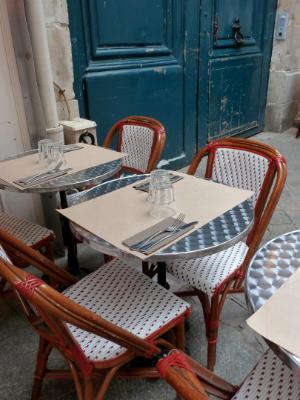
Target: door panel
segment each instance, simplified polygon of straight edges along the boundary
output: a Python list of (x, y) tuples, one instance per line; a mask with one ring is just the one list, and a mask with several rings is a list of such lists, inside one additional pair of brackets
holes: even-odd
[[(191, 159), (195, 152), (197, 135), (196, 122), (199, 30), (199, 0), (191, 0), (186, 4), (180, 0), (99, 0), (79, 1), (83, 15), (83, 29), (82, 38), (84, 42), (87, 56), (84, 72), (84, 106), (80, 109), (91, 119), (97, 121), (99, 141), (101, 145), (108, 130), (117, 120), (130, 115), (147, 115), (158, 119), (165, 125), (167, 132), (167, 141), (161, 165), (167, 165), (172, 168), (183, 166)], [(78, 53), (74, 55), (82, 62), (84, 58)], [(74, 12), (74, 2), (69, 8)], [(78, 43), (78, 29), (75, 37)], [(72, 26), (72, 13), (70, 19)]]
[[(135, 69), (125, 69), (121, 71), (111, 71), (103, 73), (89, 74), (87, 77), (87, 89), (90, 115), (92, 119), (97, 118), (101, 127), (101, 132), (106, 133), (111, 126), (113, 121), (116, 121), (126, 115), (146, 115), (153, 116), (164, 123), (167, 128), (167, 138), (164, 156), (170, 158), (180, 156), (183, 148), (183, 139), (182, 135), (183, 129), (183, 95), (182, 91), (183, 85), (183, 72), (181, 66), (172, 66), (164, 67), (160, 66), (155, 68)], [(104, 135), (100, 137), (100, 142), (103, 142)]]
[(211, 60), (210, 65), (210, 84), (209, 123), (209, 130), (210, 134), (209, 139), (212, 139), (216, 137), (233, 135), (242, 131), (246, 131), (258, 127), (257, 117), (259, 113), (259, 104), (260, 82), (261, 56), (248, 56), (235, 58), (229, 57), (224, 61), (219, 59)]
[(100, 48), (106, 46), (112, 47), (142, 45), (159, 45), (164, 41), (165, 25), (165, 9), (163, 0), (115, 0), (113, 1), (94, 1), (90, 3), (91, 16), (94, 29), (95, 27), (94, 45)]

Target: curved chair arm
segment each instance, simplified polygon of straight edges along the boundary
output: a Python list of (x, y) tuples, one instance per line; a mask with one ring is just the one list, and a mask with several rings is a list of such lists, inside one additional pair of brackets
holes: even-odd
[(106, 135), (103, 143), (103, 147), (106, 148), (110, 148), (111, 144), (113, 140), (114, 136), (116, 130), (119, 125), (120, 121), (118, 121), (112, 126)]
[(204, 156), (207, 156), (205, 155), (209, 154), (209, 146), (207, 145), (196, 154), (191, 163), (191, 164), (188, 169), (187, 173), (191, 175), (194, 175), (200, 163)]
[(2, 229), (0, 229), (0, 242), (3, 246), (6, 251), (15, 255), (25, 262), (33, 266), (43, 273), (49, 277), (55, 282), (63, 285), (67, 287), (77, 282), (78, 279), (66, 271), (59, 267), (52, 261), (48, 258), (32, 248), (28, 246), (21, 241)]
[(156, 364), (156, 368), (159, 370), (161, 377), (167, 381), (184, 400), (209, 400), (208, 393), (224, 400), (229, 400), (236, 393), (237, 388), (216, 375), (212, 371), (208, 370), (193, 359), (181, 351), (176, 349), (174, 349), (165, 354), (164, 352)]
[(182, 398), (186, 400), (210, 400), (204, 388), (200, 382), (195, 375), (191, 372), (181, 368), (174, 366), (170, 366), (166, 372), (165, 379), (168, 383), (168, 384), (172, 386), (180, 396)]

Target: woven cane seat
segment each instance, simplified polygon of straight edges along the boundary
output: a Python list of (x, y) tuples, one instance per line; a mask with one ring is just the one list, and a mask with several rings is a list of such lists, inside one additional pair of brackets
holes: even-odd
[(244, 242), (240, 242), (226, 250), (201, 258), (170, 262), (167, 263), (167, 271), (183, 282), (205, 293), (210, 296), (212, 296), (218, 287), (231, 275), (240, 267), (246, 255), (248, 248)]
[(54, 238), (54, 233), (50, 230), (42, 226), (6, 213), (0, 212), (0, 228), (6, 231), (16, 238), (20, 240), (24, 243), (29, 246), (35, 246), (47, 239)]
[[(64, 291), (65, 296), (92, 311), (103, 318), (141, 338), (150, 338), (157, 335), (167, 325), (189, 311), (189, 304), (174, 295), (137, 270), (119, 260), (115, 259), (87, 276), (71, 287)], [(68, 324), (68, 326), (72, 334), (88, 358), (93, 361), (103, 361), (113, 359), (124, 353), (126, 349), (117, 344)]]
[(268, 350), (246, 379), (237, 393), (231, 400), (300, 400), (300, 378), (295, 376), (289, 368), (270, 350)]

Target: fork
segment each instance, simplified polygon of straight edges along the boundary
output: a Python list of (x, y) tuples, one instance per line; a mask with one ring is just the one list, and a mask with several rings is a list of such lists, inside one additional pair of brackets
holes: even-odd
[(171, 233), (176, 231), (183, 221), (185, 217), (185, 214), (181, 213), (180, 213), (176, 219), (169, 225), (165, 228), (151, 235), (147, 238), (137, 243), (136, 243), (129, 248), (132, 250), (140, 250), (144, 248), (146, 246), (155, 238), (163, 233)]

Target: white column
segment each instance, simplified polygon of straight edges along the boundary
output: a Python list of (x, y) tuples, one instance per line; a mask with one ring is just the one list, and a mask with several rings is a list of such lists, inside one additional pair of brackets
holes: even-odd
[(35, 64), (37, 81), (46, 123), (47, 135), (54, 140), (63, 140), (63, 128), (59, 125), (56, 104), (51, 67), (51, 63), (48, 45), (44, 14), (42, 0), (27, 0), (24, 2), (27, 21), (32, 44), (34, 62)]

